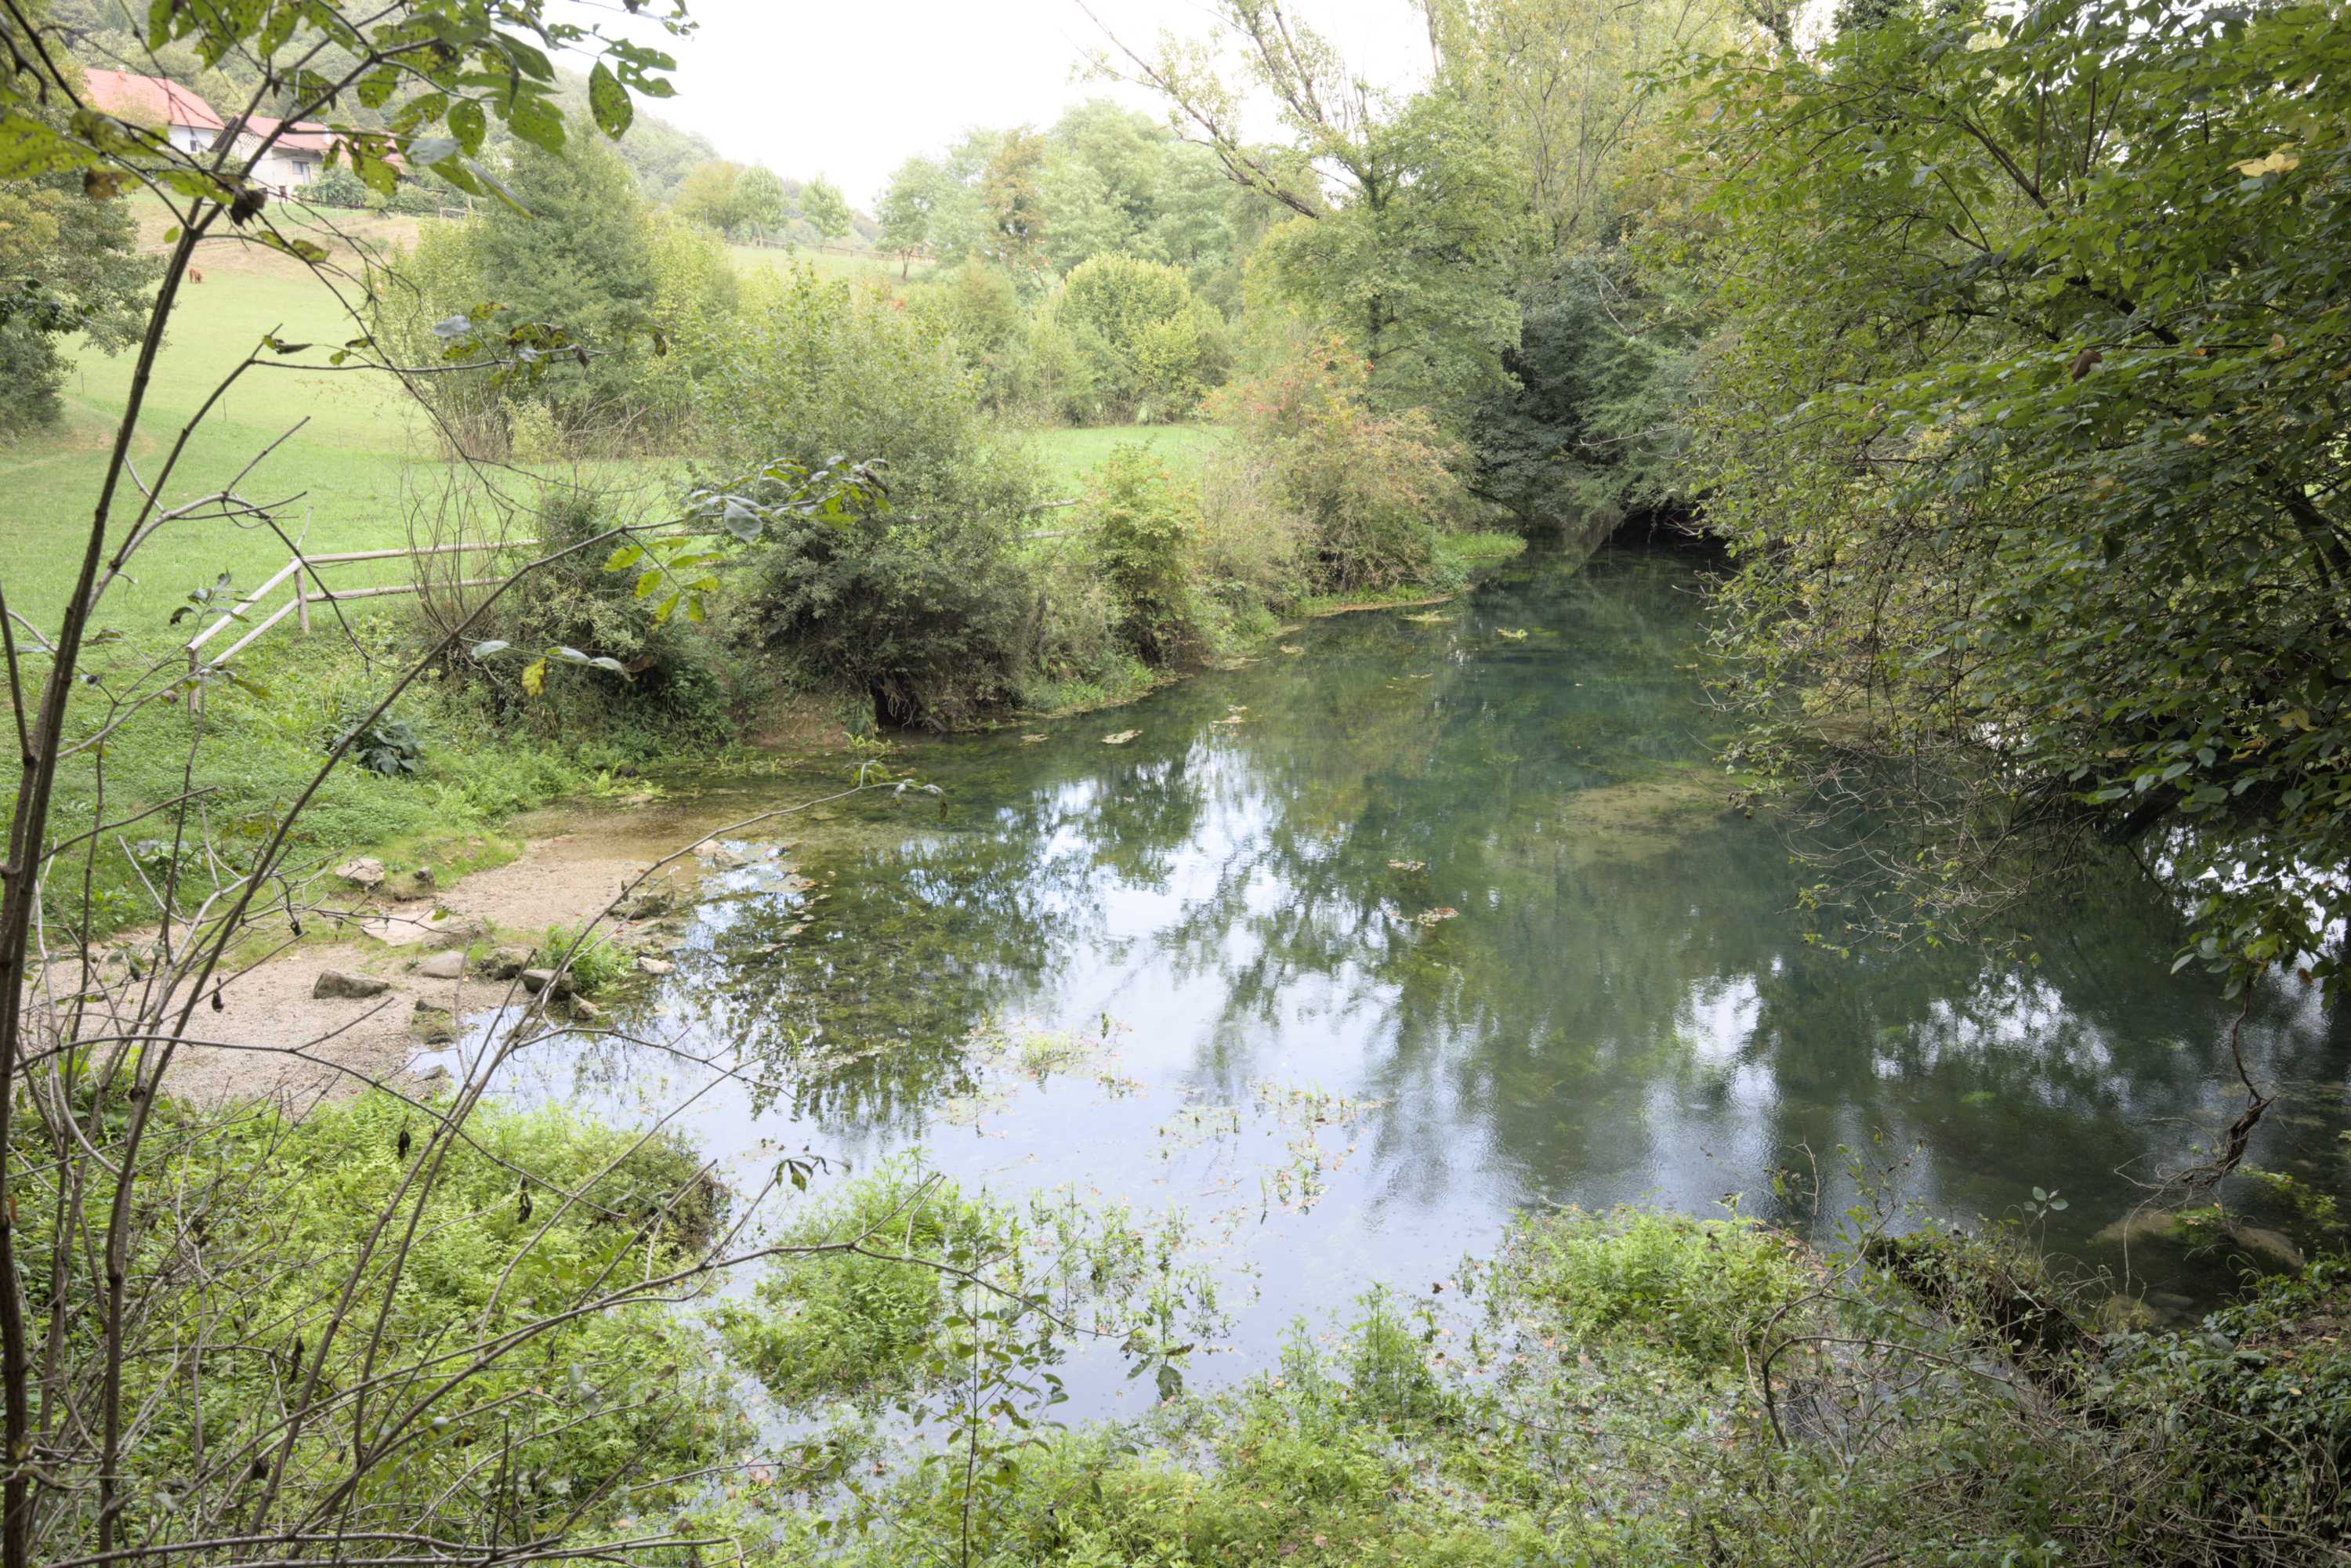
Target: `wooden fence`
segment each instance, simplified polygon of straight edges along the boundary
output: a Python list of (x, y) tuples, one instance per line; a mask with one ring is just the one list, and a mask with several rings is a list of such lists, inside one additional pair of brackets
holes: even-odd
[[(285, 565), (192, 637), (184, 646), (190, 680), (187, 707), (191, 716), (202, 713), (204, 675), (220, 668), (291, 616), (300, 634), (311, 632), (314, 606), (496, 585), (507, 580), (495, 576), (426, 582), (421, 573), (411, 582), (338, 590), (329, 586), (320, 570), (370, 561), (418, 560), (429, 557), (517, 551), (538, 547), (536, 538), (383, 549), (304, 554), (298, 549)], [(233, 626), (244, 626), (245, 633), (218, 653), (207, 657), (204, 649), (219, 634)], [(1076, 507), (1079, 497), (1041, 503), (1031, 508), (1031, 516)], [(1023, 536), (1028, 541), (1065, 538), (1071, 529), (1037, 531)], [(282, 589), (285, 600), (256, 622), (251, 616)], [(663, 529), (645, 536), (654, 538), (692, 538), (685, 529)]]
[[(311, 631), (314, 605), (329, 605), (379, 598), (416, 595), (430, 591), (493, 586), (505, 579), (489, 577), (427, 583), (423, 580), (341, 590), (329, 587), (320, 570), (364, 562), (525, 549), (538, 546), (538, 540), (527, 538), (401, 549), (306, 554), (297, 551), (288, 562), (193, 636), (185, 645), (190, 682), (188, 710), (193, 715), (202, 712), (204, 678), (292, 616), (300, 633)], [(206, 657), (205, 645), (232, 625), (245, 626), (245, 633), (218, 653)], [(251, 619), (255, 612), (283, 589), (285, 600), (256, 622)]]

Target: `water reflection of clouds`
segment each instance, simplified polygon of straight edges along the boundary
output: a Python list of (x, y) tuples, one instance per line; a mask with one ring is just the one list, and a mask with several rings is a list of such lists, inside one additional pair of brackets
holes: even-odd
[[(2075, 1195), (2061, 1239), (2083, 1241), (2136, 1192), (2115, 1171), (2231, 1108), (2215, 1064), (2230, 1015), (2196, 978), (2161, 976), (2165, 911), (2124, 885), (2051, 914), (2032, 937), (2039, 963), (1948, 951), (1838, 956), (1807, 942), (1794, 873), (1769, 830), (1722, 811), (1719, 782), (1670, 772), (1699, 755), (1688, 663), (1695, 622), (1670, 573), (1611, 577), (1613, 565), (1585, 580), (1515, 584), (1441, 631), (1400, 632), (1390, 617), (1322, 629), (1323, 655), (1172, 688), (1119, 722), (1144, 734), (1109, 749), (1084, 722), (1049, 746), (961, 741), (915, 761), (948, 786), (940, 820), (879, 825), (812, 865), (831, 895), (804, 938), (784, 938), (800, 908), (789, 896), (712, 905), (699, 916), (657, 1007), (696, 1051), (735, 1051), (783, 1092), (726, 1087), (699, 1102), (686, 1124), (716, 1153), (756, 1162), (769, 1145), (811, 1144), (860, 1163), (919, 1144), (946, 1169), (1008, 1191), (1071, 1183), (1163, 1205), (1243, 1202), (1287, 1144), (1252, 1104), (1253, 1086), (1270, 1079), (1380, 1102), (1311, 1215), (1269, 1209), (1236, 1231), (1231, 1250), (1260, 1268), (1263, 1295), (1242, 1320), (1243, 1341), (1269, 1345), (1292, 1313), (1340, 1310), (1371, 1280), (1442, 1279), (1524, 1203), (1657, 1201), (1704, 1210), (1726, 1195), (1790, 1220), (1769, 1193), (1775, 1170), (1823, 1164), (1833, 1213), (1856, 1195), (1837, 1173), (1838, 1146), (1885, 1150), (1884, 1189), (1944, 1217), (2001, 1212), (2037, 1183)], [(1121, 1066), (1141, 1087), (1113, 1097), (1060, 1082), (979, 1091), (958, 1042), (987, 1018), (1086, 1028), (1104, 1013), (1128, 1026)], [(2313, 995), (2263, 1001), (2246, 1034), (2263, 1071), (2343, 1076), (2351, 1036)], [(536, 1049), (543, 1092), (640, 1111), (617, 1047)], [(1217, 1106), (1241, 1118), (1232, 1139), (1171, 1149), (1161, 1130), (1183, 1113)], [(1485, 623), (1581, 629), (1546, 650), (1489, 658)], [(1412, 915), (1442, 904), (1460, 917), (1423, 926)], [(1433, 661), (1435, 680), (1389, 678)]]

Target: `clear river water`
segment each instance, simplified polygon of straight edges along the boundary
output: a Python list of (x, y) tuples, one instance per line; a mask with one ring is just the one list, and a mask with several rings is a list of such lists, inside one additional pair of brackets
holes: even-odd
[[(1438, 610), (1353, 613), (1297, 629), (1238, 668), (1197, 675), (1126, 708), (990, 735), (906, 741), (887, 760), (938, 794), (864, 793), (732, 840), (749, 864), (712, 873), (667, 976), (624, 1016), (632, 1027), (740, 1070), (726, 1079), (664, 1049), (569, 1038), (531, 1048), (507, 1084), (626, 1120), (695, 1095), (675, 1124), (747, 1173), (803, 1147), (859, 1170), (908, 1151), (967, 1185), (1011, 1197), (1056, 1188), (1193, 1216), (1195, 1239), (1228, 1279), (1230, 1366), (1262, 1366), (1291, 1320), (1329, 1321), (1375, 1281), (1426, 1301), (1524, 1206), (1647, 1203), (1714, 1213), (1720, 1203), (1828, 1239), (1855, 1194), (1841, 1146), (1919, 1221), (2018, 1216), (2037, 1187), (2064, 1201), (2037, 1223), (2051, 1247), (2093, 1269), (2123, 1270), (2122, 1219), (2152, 1174), (2207, 1143), (2239, 1106), (2225, 1041), (2236, 1011), (2200, 974), (2170, 975), (2177, 913), (2135, 875), (2096, 878), (2034, 908), (2000, 947), (1836, 952), (1808, 939), (1801, 868), (1771, 818), (1740, 810), (1712, 756), (1729, 722), (1705, 703), (1703, 559), (1621, 548), (1580, 567), (1531, 558)], [(2335, 1194), (2350, 1186), (2351, 1016), (2295, 988), (2260, 992), (2243, 1031), (2257, 1076), (2284, 1091), (2255, 1140), (2252, 1161)], [(2207, 1300), (2241, 1266), (2232, 1249), (2132, 1244), (2129, 1288), (2176, 1317)], [(715, 784), (692, 793), (695, 810), (745, 815), (840, 786), (831, 772)], [(1112, 1363), (1071, 1374), (1079, 1409), (1115, 1409), (1123, 1382)], [(2259, 1181), (2228, 1189), (2260, 1212)]]

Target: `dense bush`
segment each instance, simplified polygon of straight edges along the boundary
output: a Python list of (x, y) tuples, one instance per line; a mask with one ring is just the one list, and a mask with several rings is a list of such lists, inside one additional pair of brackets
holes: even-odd
[(1073, 267), (1045, 308), (1053, 326), (1065, 334), (1082, 371), (1056, 400), (1061, 416), (1075, 423), (1169, 422), (1188, 416), (1207, 392), (1222, 379), (1228, 354), (1222, 320), (1213, 309), (1195, 300), (1183, 269), (1118, 254), (1102, 254)]
[(1380, 413), (1369, 399), (1370, 367), (1334, 338), (1309, 344), (1258, 380), (1228, 387), (1216, 401), (1216, 407), (1237, 425), (1245, 446), (1261, 462), (1281, 503), (1302, 518), (1308, 531), (1313, 585), (1334, 590), (1374, 590), (1427, 579), (1437, 562), (1437, 534), (1468, 521), (1471, 503), (1456, 472), (1462, 455), (1420, 411)]
[(1630, 1337), (1666, 1352), (1698, 1370), (1736, 1366), (1757, 1345), (1773, 1315), (1801, 1295), (1811, 1282), (1794, 1260), (1792, 1239), (1747, 1221), (1703, 1220), (1653, 1210), (1629, 1209), (1591, 1217), (1569, 1210), (1520, 1219), (1495, 1266), (1519, 1298), (1539, 1303), (1588, 1343)]
[(1254, 447), (1230, 447), (1214, 454), (1203, 466), (1198, 481), (1199, 512), (1195, 537), (1196, 589), (1208, 603), (1204, 612), (1238, 624), (1288, 606), (1305, 594), (1311, 536), (1306, 518), (1284, 505), (1266, 454)]
[(1562, 256), (1549, 274), (1520, 291), (1519, 341), (1503, 357), (1510, 382), (1481, 402), (1473, 423), (1476, 494), (1506, 508), (1523, 528), (1578, 530), (1605, 528), (1626, 517), (1679, 507), (1680, 409), (1686, 402), (1698, 339), (1708, 323), (1701, 311), (1644, 287), (1620, 249), (1600, 257)]
[(624, 521), (644, 521), (638, 498), (626, 490), (598, 491), (582, 483), (550, 483), (532, 520), (539, 537), (538, 555), (570, 551), (527, 574), (496, 602), (473, 636), (503, 641), (533, 659), (551, 647), (571, 647), (614, 659), (625, 668), (625, 679), (595, 671), (559, 668), (535, 694), (522, 689), (507, 663), (492, 664), (480, 687), (482, 696), (504, 716), (553, 733), (639, 736), (650, 746), (667, 738), (720, 742), (731, 735), (726, 651), (720, 637), (680, 616), (658, 622), (653, 600), (637, 597), (634, 575), (604, 570), (611, 549), (582, 545)]
[[(1630, 1210), (1525, 1218), (1502, 1253), (1461, 1279), (1489, 1308), (1487, 1324), (1465, 1339), (1442, 1337), (1437, 1312), (1375, 1291), (1345, 1332), (1315, 1336), (1301, 1323), (1275, 1367), (1242, 1385), (1043, 1442), (975, 1492), (950, 1464), (913, 1471), (868, 1504), (892, 1529), (849, 1561), (879, 1567), (914, 1542), (971, 1541), (966, 1562), (1081, 1568), (1277, 1562), (1320, 1565), (1677, 1564), (1701, 1561), (1779, 1568), (1867, 1562), (2015, 1568), (2090, 1561), (2128, 1568), (2340, 1563), (2346, 1521), (2341, 1464), (2351, 1437), (2351, 1354), (2342, 1344), (2347, 1265), (2328, 1260), (2187, 1331), (2118, 1336), (2089, 1351), (2096, 1375), (2067, 1395), (1862, 1256), (1823, 1257), (1762, 1228)], [(2012, 1254), (2012, 1239), (1947, 1249), (1951, 1266)]]
[(1194, 618), (1191, 536), (1197, 513), (1197, 497), (1139, 444), (1117, 447), (1093, 476), (1081, 515), (1117, 604), (1119, 631), (1125, 641), (1150, 664), (1167, 664), (1189, 638)]
[(1007, 1215), (964, 1196), (955, 1185), (897, 1163), (853, 1183), (797, 1220), (778, 1240), (781, 1247), (857, 1246), (861, 1250), (785, 1258), (761, 1277), (748, 1303), (723, 1308), (716, 1316), (726, 1343), (780, 1401), (795, 1406), (834, 1397), (874, 1397), (901, 1392), (926, 1380), (925, 1364), (947, 1317), (947, 1295), (956, 1281), (935, 1264), (968, 1267), (1008, 1248)]
[[(602, 1521), (628, 1510), (597, 1502), (601, 1489), (653, 1481), (629, 1506), (683, 1501), (691, 1490), (660, 1482), (724, 1458), (739, 1431), (684, 1324), (663, 1306), (645, 1301), (543, 1330), (515, 1354), (488, 1358), (347, 1498), (306, 1497), (313, 1475), (340, 1475), (335, 1451), (352, 1438), (350, 1425), (283, 1426), (284, 1385), (309, 1357), (328, 1387), (440, 1379), (474, 1357), (465, 1347), (534, 1322), (541, 1298), (568, 1300), (597, 1278), (670, 1266), (706, 1239), (716, 1214), (694, 1159), (674, 1143), (590, 1127), (559, 1113), (475, 1112), (429, 1181), (410, 1184), (398, 1286), (383, 1290), (383, 1316), (353, 1320), (337, 1290), (379, 1215), (393, 1212), (433, 1124), (418, 1107), (386, 1092), (311, 1109), (298, 1124), (266, 1113), (226, 1116), (164, 1104), (155, 1142), (171, 1149), (160, 1185), (195, 1207), (195, 1233), (215, 1256), (252, 1260), (236, 1281), (202, 1279), (141, 1302), (168, 1340), (174, 1313), (199, 1342), (225, 1321), (215, 1297), (241, 1291), (245, 1336), (205, 1355), (202, 1376), (157, 1386), (152, 1368), (176, 1365), (168, 1356), (127, 1358), (123, 1396), (145, 1473), (179, 1479), (246, 1449), (269, 1456), (280, 1439), (292, 1445), (279, 1473), (296, 1496), (359, 1521), (412, 1519), (455, 1498), (534, 1534), (582, 1510)], [(142, 1539), (166, 1538), (177, 1523), (167, 1487), (133, 1489), (122, 1519)], [(141, 1280), (179, 1268), (185, 1233), (162, 1225), (128, 1265)], [(528, 1171), (549, 1195), (537, 1207), (517, 1195), (517, 1171)], [(47, 1296), (46, 1261), (26, 1287)], [(502, 1468), (479, 1462), (510, 1442)]]
[(930, 329), (952, 340), (967, 365), (977, 377), (984, 403), (1002, 413), (1023, 410), (1031, 395), (1029, 334), (1031, 324), (1012, 278), (1004, 269), (975, 259), (936, 271), (904, 290), (907, 310)]
[(801, 267), (747, 300), (737, 350), (699, 388), (702, 427), (721, 456), (747, 466), (779, 457), (818, 465), (843, 454), (883, 465), (890, 506), (843, 526), (816, 517), (773, 527), (748, 563), (743, 601), (747, 634), (760, 646), (790, 658), (810, 681), (862, 692), (885, 723), (949, 724), (1010, 692), (1034, 651), (1034, 591), (1014, 549), (1038, 497), (1033, 461), (984, 414), (978, 383), (946, 335), (879, 291), (820, 280)]
[(536, 376), (423, 375), (411, 378), (413, 390), (434, 411), (441, 429), (469, 453), (500, 459), (513, 454), (516, 423), (531, 427), (523, 407), (541, 409), (566, 451), (598, 453), (675, 444), (693, 405), (693, 380), (710, 371), (735, 304), (735, 279), (718, 242), (649, 210), (627, 169), (600, 140), (582, 138), (560, 154), (519, 151), (508, 178), (529, 214), (493, 203), (470, 220), (425, 227), (413, 251), (394, 260), (399, 287), (381, 292), (376, 330), (401, 364), (433, 365), (445, 350), (435, 326), (459, 316), (491, 329), (541, 323), (559, 329), (585, 349), (585, 363), (559, 361)]

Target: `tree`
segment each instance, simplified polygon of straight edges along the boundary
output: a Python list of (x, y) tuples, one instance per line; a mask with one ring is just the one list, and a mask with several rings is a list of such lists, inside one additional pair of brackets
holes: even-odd
[(1111, 253), (1092, 257), (1071, 271), (1053, 300), (1053, 316), (1088, 362), (1087, 385), (1100, 402), (1097, 416), (1113, 420), (1179, 418), (1191, 412), (1222, 371), (1222, 322), (1194, 298), (1181, 268)]
[(986, 245), (991, 256), (1018, 278), (1037, 277), (1045, 269), (1043, 248), (1045, 213), (1039, 183), (1044, 154), (1043, 140), (1026, 127), (1004, 133), (987, 161), (979, 189), (980, 201), (989, 228)]
[(458, 235), (467, 263), (462, 284), (474, 290), (470, 298), (446, 301), (456, 311), (492, 302), (510, 319), (565, 321), (590, 361), (581, 376), (541, 383), (537, 392), (565, 429), (578, 433), (601, 423), (616, 427), (641, 413), (632, 356), (649, 350), (653, 311), (653, 268), (645, 206), (632, 177), (612, 151), (591, 139), (580, 139), (555, 153), (527, 144), (517, 152), (507, 181), (521, 207), (492, 206)]
[(99, 351), (115, 354), (135, 343), (157, 268), (137, 247), (137, 228), (127, 201), (87, 194), (79, 175), (59, 171), (0, 183), (0, 441), (56, 422), (62, 409), (58, 394), (72, 367), (58, 347), (59, 339), (77, 333)]
[(780, 226), (789, 215), (789, 198), (783, 180), (763, 165), (755, 165), (743, 171), (735, 187), (733, 208), (737, 225), (755, 234), (763, 234)]
[(1508, 382), (1479, 404), (1472, 427), (1477, 458), (1474, 493), (1504, 507), (1524, 528), (1568, 530), (1593, 543), (1629, 517), (1685, 513), (1685, 415), (1698, 358), (1711, 322), (1686, 279), (1669, 273), (1646, 277), (1624, 246), (1565, 252), (1555, 258), (1548, 276), (1522, 282), (1517, 292), (1520, 321), (1519, 341), (1504, 356)]
[(1166, 39), (1152, 57), (1121, 46), (1124, 69), (1102, 56), (1100, 69), (1163, 92), (1177, 118), (1216, 153), (1230, 179), (1294, 215), (1267, 237), (1253, 263), (1316, 329), (1342, 331), (1371, 364), (1376, 394), (1396, 404), (1420, 403), (1456, 423), (1501, 381), (1500, 353), (1516, 338), (1516, 311), (1508, 293), (1511, 197), (1488, 127), (1455, 98), (1427, 93), (1400, 105), (1373, 89), (1326, 40), (1290, 15), (1281, 0), (1218, 0), (1213, 13), (1239, 47), (1249, 82), (1270, 96), (1291, 141), (1286, 149), (1265, 149), (1242, 134), (1239, 93), (1218, 76), (1208, 51)]
[(910, 275), (911, 260), (930, 243), (933, 218), (939, 206), (944, 188), (951, 182), (945, 170), (928, 159), (909, 158), (893, 174), (876, 212), (881, 225), (880, 246), (901, 256), (903, 279)]
[(696, 165), (683, 180), (672, 204), (679, 215), (721, 235), (732, 234), (744, 221), (742, 183), (746, 172), (740, 165), (723, 160), (715, 160)]
[(838, 239), (850, 235), (852, 225), (852, 212), (840, 189), (820, 175), (802, 189), (799, 203), (801, 215), (822, 238)]
[[(2292, 5), (2245, 10), (2095, 4), (1886, 5), (1848, 26), (1815, 60), (1789, 51), (1717, 62), (1717, 207), (1729, 229), (1713, 253), (1734, 331), (1709, 379), (1696, 476), (1740, 560), (1733, 643), (1758, 727), (1750, 756), (1807, 780), (1831, 770), (1846, 796), (1910, 833), (1824, 883), (1865, 922), (1934, 940), (1975, 925), (2097, 840), (2134, 848), (2193, 910), (2180, 964), (2206, 963), (2237, 987), (2284, 966), (2325, 982), (2344, 972), (2328, 930), (2351, 912), (2351, 453), (2345, 446), (2351, 253), (2351, 37), (2333, 7)], [(2244, 1123), (2222, 1144), (2221, 1165), (2241, 1152)], [(1806, 730), (1839, 738), (1831, 755), (1806, 744)]]

